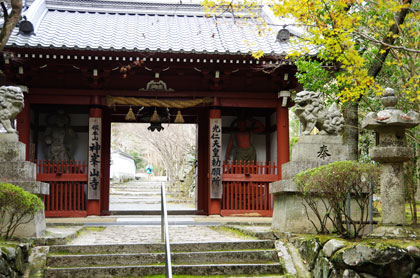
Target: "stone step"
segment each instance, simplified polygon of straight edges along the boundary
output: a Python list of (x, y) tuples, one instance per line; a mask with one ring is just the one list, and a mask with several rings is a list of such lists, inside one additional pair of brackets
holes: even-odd
[(117, 190), (111, 190), (110, 195), (114, 195), (133, 196), (159, 196), (161, 195), (160, 191), (143, 191), (137, 190), (139, 191), (135, 191), (127, 190), (129, 191)]
[[(98, 266), (123, 265), (136, 265), (140, 264), (145, 265), (155, 265), (165, 263), (165, 253), (139, 253), (137, 254), (127, 253), (125, 254), (106, 254), (84, 255), (52, 255), (47, 258), (47, 265), (50, 267), (71, 267)], [(252, 251), (217, 251), (195, 252), (188, 252), (172, 253), (171, 257), (173, 265), (209, 264), (222, 264), (228, 262), (231, 264), (268, 263), (274, 263), (279, 261), (277, 254), (274, 250), (256, 250)]]
[(121, 194), (153, 194), (160, 195), (162, 191), (158, 190), (138, 189), (126, 189), (120, 188), (122, 189), (112, 189), (110, 190), (110, 194), (120, 193)]
[(137, 189), (141, 188), (146, 189), (160, 190), (161, 189), (161, 185), (159, 184), (147, 185), (149, 184), (123, 184), (118, 186), (112, 185), (109, 187), (112, 189)]
[[(124, 245), (118, 244), (94, 245), (54, 245), (50, 247), (50, 253), (61, 254), (94, 254), (117, 253), (139, 253), (164, 252), (164, 245), (159, 243), (153, 244), (148, 244), (125, 244)], [(260, 250), (275, 249), (274, 242), (270, 240), (255, 240), (251, 241), (214, 242), (190, 243), (171, 243), (171, 252), (192, 252), (215, 251), (251, 250)]]
[(161, 182), (151, 182), (153, 183), (145, 182), (126, 182), (128, 183), (115, 184), (111, 184), (111, 188), (115, 188), (130, 187), (137, 187), (154, 188), (161, 188)]
[[(163, 275), (165, 272), (165, 266), (161, 265), (152, 265), (146, 266), (136, 265), (134, 266), (113, 266), (91, 267), (52, 268), (47, 268), (45, 271), (45, 277), (54, 278), (58, 277), (63, 278), (69, 277), (69, 278), (102, 277), (113, 277), (136, 276), (142, 277), (148, 275)], [(256, 276), (258, 275), (273, 274), (277, 275), (282, 273), (282, 266), (278, 263), (268, 263), (264, 264), (228, 264), (190, 265), (176, 265), (172, 267), (172, 273), (175, 275), (191, 275), (207, 277), (209, 274), (214, 275), (244, 275), (251, 274)]]
[[(113, 204), (119, 203), (122, 204), (126, 203), (129, 204), (140, 204), (138, 205), (151, 203), (154, 204), (159, 204), (161, 203), (160, 196), (159, 198), (155, 197), (156, 198), (148, 197), (142, 197), (122, 196), (111, 196), (110, 199), (110, 203)], [(182, 200), (174, 198), (168, 198), (165, 200), (169, 203), (193, 203), (193, 200)]]

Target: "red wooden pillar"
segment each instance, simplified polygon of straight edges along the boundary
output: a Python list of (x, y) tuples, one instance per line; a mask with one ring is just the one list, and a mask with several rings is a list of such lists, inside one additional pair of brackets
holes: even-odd
[(19, 137), (19, 141), (25, 144), (26, 146), (26, 155), (25, 159), (29, 161), (29, 157), (30, 135), (30, 105), (26, 99), (26, 97), (25, 96), (24, 106), (23, 110), (17, 115), (16, 120), (17, 124), (16, 128), (18, 132)]
[(209, 162), (209, 141), (209, 122), (208, 118), (209, 118), (207, 109), (203, 109), (199, 115), (198, 124), (198, 166), (197, 205), (197, 209), (199, 214), (208, 214), (209, 198), (210, 193), (209, 190), (208, 176)]
[(289, 161), (289, 130), (288, 107), (282, 107), (280, 99), (277, 104), (276, 113), (277, 137), (277, 154), (278, 176), (281, 180), (281, 165)]
[[(91, 102), (92, 107), (90, 109), (89, 116), (92, 117), (102, 118), (103, 113), (102, 112), (102, 108), (98, 106), (100, 105), (100, 101), (99, 97), (96, 96), (92, 97)], [(87, 215), (100, 215), (101, 213), (101, 199), (97, 200), (88, 200), (87, 203)], [(102, 168), (103, 162), (103, 157), (101, 157), (101, 162), (100, 160), (101, 165), (100, 182), (100, 187), (101, 193), (103, 190), (103, 171), (102, 173), (103, 166)], [(103, 138), (100, 143), (101, 147), (101, 155), (102, 153), (103, 143)], [(103, 134), (103, 129), (102, 132)]]
[(111, 138), (111, 117), (109, 109), (104, 109), (103, 113), (102, 122), (102, 144), (101, 155), (102, 159), (101, 170), (102, 175), (101, 184), (101, 214), (104, 215), (109, 214), (109, 202), (110, 180), (110, 160)]
[[(221, 213), (221, 199), (214, 199), (210, 198), (210, 183), (211, 185), (210, 176), (210, 164), (211, 166), (210, 158), (210, 154), (208, 157), (209, 162), (208, 173), (208, 188), (209, 196), (208, 194), (209, 202), (209, 210), (208, 208), (209, 215), (220, 215)], [(209, 114), (209, 121), (210, 123), (210, 119), (216, 119), (221, 118), (221, 110), (218, 108), (211, 108)], [(210, 138), (208, 137), (208, 147), (209, 155), (211, 150), (209, 149), (211, 148), (210, 143)], [(211, 133), (209, 130), (209, 134)]]

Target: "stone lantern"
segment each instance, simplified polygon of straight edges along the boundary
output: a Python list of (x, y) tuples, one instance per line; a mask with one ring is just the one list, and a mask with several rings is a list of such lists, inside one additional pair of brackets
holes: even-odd
[(419, 124), (419, 117), (418, 113), (411, 111), (406, 114), (395, 108), (399, 98), (395, 94), (393, 89), (387, 87), (381, 99), (384, 109), (377, 113), (371, 112), (362, 120), (362, 128), (376, 131), (376, 146), (370, 149), (370, 156), (373, 160), (382, 163), (380, 179), (380, 187), (382, 206), (382, 218), (383, 224), (393, 226), (406, 224), (405, 217), (405, 192), (403, 172), (403, 162), (413, 159), (413, 152), (411, 148), (407, 147), (405, 129), (414, 127)]

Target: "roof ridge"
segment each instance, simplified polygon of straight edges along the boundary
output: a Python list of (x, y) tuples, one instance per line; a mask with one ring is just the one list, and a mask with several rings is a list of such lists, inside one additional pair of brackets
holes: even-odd
[[(148, 13), (163, 15), (186, 15), (205, 16), (204, 8), (201, 4), (189, 3), (180, 3), (170, 2), (170, 0), (163, 1), (151, 0), (135, 1), (137, 0), (45, 0), (48, 10), (60, 10), (67, 11), (88, 12), (111, 13), (136, 14), (150, 14)], [(243, 16), (247, 14), (247, 12), (242, 12), (235, 14), (235, 17)], [(222, 17), (232, 17), (232, 14), (223, 14)]]
[(174, 11), (193, 12), (204, 12), (203, 7), (199, 4), (184, 4), (165, 2), (144, 1), (122, 0), (46, 0), (47, 7), (51, 10), (66, 10), (73, 11), (96, 12), (121, 13), (143, 13), (151, 12), (174, 13)]

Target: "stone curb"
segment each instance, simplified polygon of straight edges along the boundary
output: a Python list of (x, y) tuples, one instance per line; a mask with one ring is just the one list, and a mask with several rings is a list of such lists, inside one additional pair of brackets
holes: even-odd
[(56, 228), (55, 232), (52, 227), (46, 229), (48, 234), (38, 238), (31, 238), (35, 245), (61, 245), (65, 244), (71, 240), (76, 238), (78, 234), (86, 229), (86, 227), (73, 225), (69, 227), (74, 228), (72, 229), (68, 228), (68, 227), (64, 228), (62, 228), (63, 230), (62, 231), (58, 230), (59, 229), (56, 224), (55, 226)]

